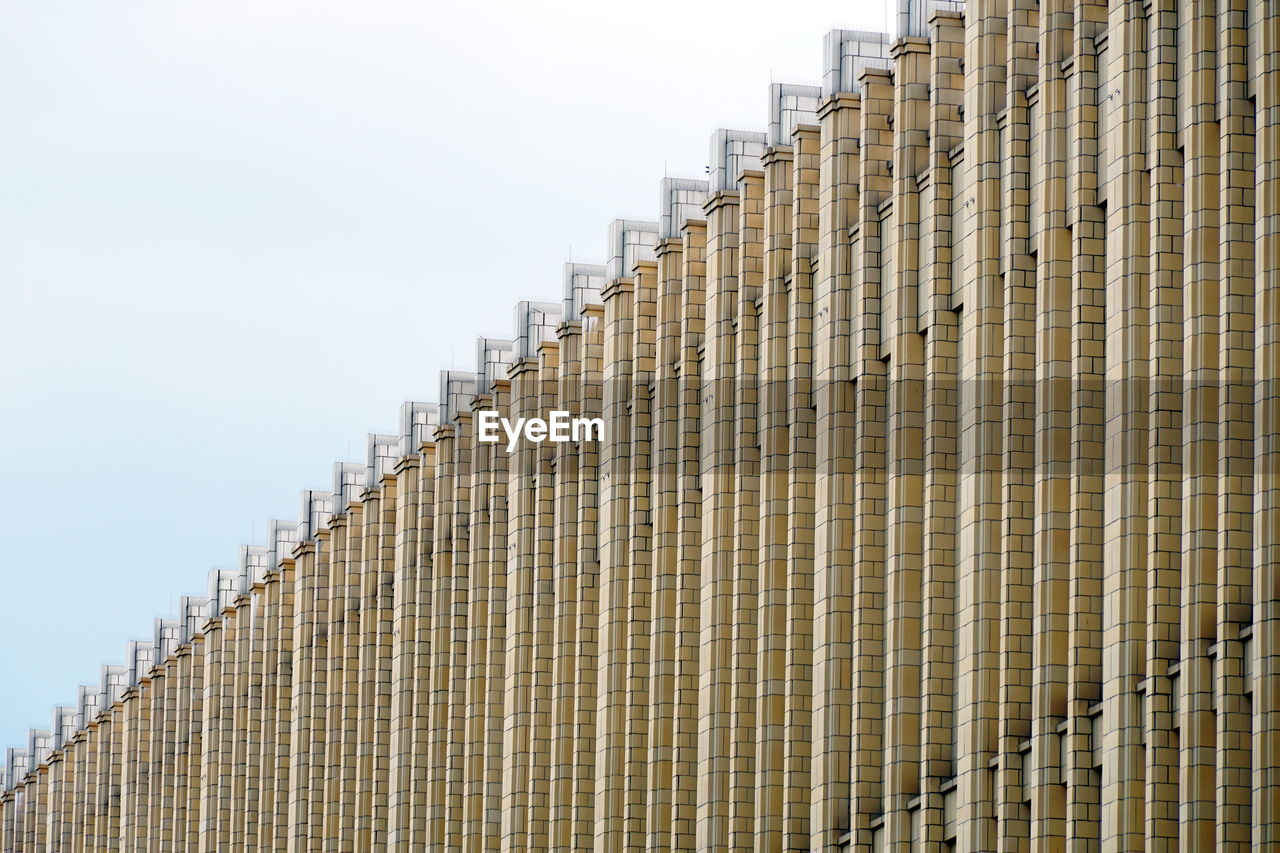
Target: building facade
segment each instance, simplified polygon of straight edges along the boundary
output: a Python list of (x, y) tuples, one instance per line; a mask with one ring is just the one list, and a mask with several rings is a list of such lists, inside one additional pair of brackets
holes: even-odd
[[(655, 222), (617, 220), (609, 230), (609, 263), (567, 265), (563, 302), (519, 304), (513, 339), (479, 341), (474, 372), (444, 372), (436, 404), (405, 403), (400, 435), (370, 435), (366, 462), (335, 465), (333, 492), (304, 492), (297, 521), (271, 523), (266, 547), (242, 547), (238, 568), (212, 574), (207, 598), (192, 598), (42, 730), (7, 755), (0, 806), (2, 851), (857, 851), (1280, 851), (1280, 300), (1280, 4), (1258, 0), (973, 0), (969, 3), (902, 2), (898, 38), (842, 30), (828, 34), (823, 86), (772, 85), (766, 132), (716, 131), (707, 181), (664, 179)], [(478, 412), (516, 419), (563, 411), (604, 421), (602, 440), (480, 442)]]

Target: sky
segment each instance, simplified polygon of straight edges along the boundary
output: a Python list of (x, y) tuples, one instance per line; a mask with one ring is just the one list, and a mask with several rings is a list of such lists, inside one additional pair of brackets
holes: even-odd
[(97, 683), (101, 664), (122, 662), (128, 639), (150, 639), (154, 618), (174, 615), (179, 596), (203, 593), (209, 569), (234, 566), (240, 543), (263, 544), (267, 518), (296, 519), (300, 489), (329, 488), (333, 461), (363, 459), (366, 432), (395, 430), (402, 400), (435, 400), (439, 369), (471, 369), (477, 335), (510, 337), (517, 300), (561, 298), (564, 261), (605, 261), (607, 223), (618, 217), (655, 219), (662, 175), (702, 177), (713, 129), (765, 130), (769, 82), (820, 83), (823, 33), (835, 27), (886, 30), (886, 2), (772, 2), (445, 2), (294, 0), (9, 0), (0, 9), (0, 466), (7, 486), (0, 495), (0, 747), (23, 745), (30, 727), (46, 728), (54, 705), (73, 703), (78, 683)]

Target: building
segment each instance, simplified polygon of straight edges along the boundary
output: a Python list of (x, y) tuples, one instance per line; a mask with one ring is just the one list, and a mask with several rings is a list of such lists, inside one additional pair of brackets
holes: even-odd
[[(520, 303), (512, 341), (480, 340), (474, 373), (444, 372), (437, 405), (404, 404), (401, 436), (370, 435), (367, 463), (335, 466), (333, 492), (304, 492), (297, 522), (282, 522), (156, 632), (6, 760), (0, 818), (3, 851), (909, 851), (1280, 850), (1280, 358), (1280, 8), (1269, 2), (903, 0), (897, 37), (836, 30), (827, 37), (824, 86), (771, 86), (768, 132), (716, 131), (707, 182), (664, 179), (656, 222), (614, 222), (607, 265), (569, 264), (562, 303)], [(554, 409), (605, 421), (603, 441), (480, 443), (476, 412), (542, 417)]]

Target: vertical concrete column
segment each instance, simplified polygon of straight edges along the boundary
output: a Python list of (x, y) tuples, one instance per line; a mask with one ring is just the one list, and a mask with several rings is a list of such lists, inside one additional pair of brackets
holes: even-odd
[(241, 737), (241, 707), (243, 699), (239, 686), (243, 641), (249, 619), (248, 608), (241, 593), (242, 579), (240, 572), (232, 572), (232, 586), (228, 591), (223, 609), (221, 686), (219, 691), (220, 705), (217, 713), (219, 724), (216, 730), (215, 763), (212, 768), (212, 777), (203, 781), (209, 788), (216, 791), (215, 830), (219, 844), (239, 844), (243, 842), (243, 828), (240, 819), (242, 813), (238, 810), (243, 798), (243, 774), (235, 774), (237, 743)]
[(998, 118), (1005, 106), (1007, 5), (1001, 0), (966, 5), (965, 159), (971, 178), (964, 230), (966, 268), (960, 272), (964, 285), (960, 334), (960, 492), (956, 630), (959, 656), (957, 663), (958, 718), (957, 759), (957, 850), (978, 851), (989, 845), (996, 834), (996, 786), (990, 763), (998, 751), (1000, 674), (999, 623), (1001, 608), (1003, 451), (1004, 283), (1001, 269), (1002, 159), (1004, 155)]
[(957, 362), (959, 333), (955, 285), (961, 265), (957, 253), (957, 223), (964, 204), (956, 176), (961, 167), (964, 19), (957, 13), (936, 13), (931, 20), (929, 146), (927, 171), (921, 176), (921, 270), (919, 286), (920, 331), (924, 336), (924, 460), (921, 667), (921, 797), (919, 813), (919, 840), (927, 847), (955, 840), (954, 813), (955, 783), (955, 639), (958, 397)]
[(390, 714), (389, 731), (388, 852), (409, 853), (414, 843), (414, 816), (417, 809), (418, 781), (426, 769), (418, 763), (419, 736), (425, 721), (417, 712), (415, 702), (419, 644), (419, 586), (424, 569), (422, 562), (422, 482), (425, 454), (422, 447), (433, 427), (427, 421), (428, 404), (407, 402), (402, 405), (400, 456), (394, 467), (397, 486), (394, 508), (396, 515), (392, 590)]
[(15, 805), (15, 793), (7, 784), (0, 794), (0, 846), (4, 849), (9, 850), (17, 847), (14, 841)]
[(7, 822), (4, 828), (4, 837), (6, 844), (11, 845), (5, 849), (19, 850), (25, 843), (23, 832), (26, 802), (25, 791), (25, 779), (29, 766), (29, 760), (25, 749), (7, 748), (6, 755), (4, 777), (7, 801)]
[(239, 847), (256, 842), (258, 820), (257, 807), (261, 770), (258, 764), (258, 739), (261, 728), (261, 700), (260, 675), (255, 674), (254, 655), (260, 651), (260, 640), (255, 639), (256, 624), (261, 620), (260, 603), (255, 587), (260, 591), (261, 563), (247, 564), (242, 555), (240, 594), (234, 599), (236, 630), (234, 657), (230, 670), (231, 712), (232, 732), (225, 746), (227, 756), (226, 770), (230, 781), (228, 818), (232, 843)]
[[(785, 677), (783, 847), (803, 848), (809, 845), (813, 746), (812, 738), (815, 515), (815, 430), (813, 354), (814, 342), (814, 270), (818, 256), (821, 141), (818, 124), (798, 123), (792, 129), (791, 142), (793, 165), (791, 268), (788, 300), (786, 398), (788, 412), (787, 565), (787, 614)], [(803, 122), (816, 121), (816, 112), (804, 115)]]
[(273, 520), (268, 523), (268, 553), (263, 595), (262, 704), (264, 710), (260, 763), (264, 776), (259, 792), (258, 844), (261, 850), (284, 850), (288, 843), (289, 774), (292, 749), (290, 738), (293, 711), (294, 621), (296, 602), (296, 564), (292, 552), (297, 543), (298, 524)]
[[(599, 637), (601, 560), (599, 543), (600, 532), (602, 444), (596, 441), (579, 446), (578, 485), (578, 528), (576, 542), (578, 572), (575, 638), (576, 695), (575, 706), (580, 709), (596, 709), (599, 695)], [(579, 713), (574, 724), (574, 743), (575, 807), (573, 813), (573, 845), (583, 849), (591, 844), (595, 829), (594, 794), (596, 783), (596, 753), (599, 722), (595, 713)], [(581, 349), (581, 417), (603, 418), (603, 380), (604, 374), (603, 307), (593, 302), (582, 312)]]
[(19, 848), (25, 850), (34, 849), (40, 828), (41, 771), (32, 768), (24, 779), (22, 787), (23, 794), (22, 801), (23, 805), (22, 832), (19, 838)]
[(28, 752), (32, 769), (27, 778), (25, 799), (27, 808), (26, 823), (26, 838), (22, 850), (43, 851), (48, 849), (47, 829), (51, 800), (51, 786), (53, 779), (53, 766), (50, 761), (52, 750), (52, 732), (47, 729), (31, 729), (28, 735)]
[(598, 685), (595, 814), (595, 844), (598, 849), (630, 850), (627, 830), (630, 819), (626, 774), (629, 696), (628, 661), (631, 545), (627, 530), (632, 472), (631, 426), (634, 284), (630, 276), (611, 279), (601, 293), (604, 306), (603, 415), (607, 427), (600, 465), (600, 569)]
[(397, 825), (401, 829), (403, 842), (392, 841), (393, 848), (413, 850), (426, 843), (430, 810), (429, 794), (431, 749), (432, 665), (433, 598), (434, 590), (433, 559), (435, 512), (436, 465), (437, 459), (435, 441), (437, 407), (433, 406), (423, 416), (423, 427), (404, 430), (410, 437), (408, 448), (416, 448), (419, 455), (419, 467), (416, 505), (405, 504), (405, 514), (416, 512), (416, 520), (408, 523), (417, 530), (416, 543), (411, 540), (405, 528), (403, 577), (399, 579), (408, 596), (402, 609), (401, 599), (397, 596), (398, 623), (403, 636), (407, 634), (409, 646), (403, 653), (402, 670), (408, 683), (403, 686), (403, 702), (407, 704), (408, 719), (401, 718), (401, 727), (409, 730), (402, 736), (408, 750), (407, 771), (410, 777)]
[[(555, 608), (555, 498), (558, 475), (555, 466), (555, 450), (549, 442), (533, 443), (535, 450), (534, 488), (535, 492), (533, 546), (536, 559), (533, 568), (532, 631), (533, 693), (534, 699), (530, 721), (531, 747), (531, 772), (529, 840), (534, 849), (548, 848), (552, 807), (551, 772), (551, 754), (556, 613)], [(557, 345), (554, 352), (546, 351), (541, 359), (537, 383), (536, 416), (547, 418), (550, 412), (561, 408), (559, 397), (560, 362), (563, 357), (563, 345), (559, 342), (570, 332), (568, 321), (556, 328)], [(588, 316), (600, 317), (597, 308), (566, 298), (565, 316), (580, 317), (585, 334)], [(577, 816), (591, 825), (595, 812), (587, 812), (585, 808)], [(599, 297), (593, 288), (589, 296), (594, 301)]]
[[(504, 850), (522, 850), (530, 848), (534, 823), (531, 792), (534, 784), (533, 746), (534, 664), (534, 607), (536, 575), (535, 530), (537, 504), (535, 488), (537, 465), (536, 452), (531, 444), (522, 441), (510, 455), (509, 470), (512, 501), (508, 545), (508, 596), (506, 664), (507, 680), (504, 708), (504, 737), (502, 833)], [(540, 358), (526, 352), (511, 367), (511, 419), (534, 416), (539, 404)], [(555, 343), (541, 343), (539, 349), (545, 353), (555, 353)]]
[[(671, 849), (674, 805), (681, 795), (682, 779), (673, 772), (676, 753), (676, 666), (680, 586), (678, 525), (679, 417), (678, 369), (682, 320), (682, 246), (664, 208), (663, 215), (664, 233), (656, 248), (659, 283), (657, 299), (656, 364), (654, 387), (655, 431), (652, 438), (653, 470), (653, 615), (650, 644), (653, 679), (650, 692), (648, 745), (649, 753), (646, 829), (648, 849)], [(669, 209), (674, 188), (664, 186), (662, 206)], [(688, 777), (683, 778), (683, 792), (692, 803), (693, 793)]]
[[(96, 718), (100, 709), (100, 695), (96, 689), (81, 685), (78, 690), (78, 703), (81, 715), (82, 729), (76, 736), (76, 757), (75, 774), (77, 781), (73, 805), (73, 823), (78, 831), (73, 837), (73, 850), (80, 853), (91, 846), (92, 840), (90, 827), (92, 816), (89, 799), (92, 785), (96, 778), (96, 751), (93, 741), (93, 734), (96, 730)], [(11, 759), (6, 762), (12, 773), (13, 764)]]
[(461, 849), (466, 845), (465, 806), (467, 770), (466, 765), (469, 697), (472, 670), (469, 665), (473, 651), (468, 642), (467, 617), (471, 610), (472, 578), (472, 539), (469, 525), (472, 495), (474, 428), (471, 400), (460, 399), (454, 418), (453, 453), (453, 497), (449, 522), (452, 526), (453, 574), (455, 617), (450, 662), (452, 676), (450, 710), (450, 778), (446, 789), (448, 806), (446, 846), (450, 849)]
[(721, 187), (707, 199), (706, 334), (702, 360), (702, 408), (700, 450), (702, 513), (700, 681), (698, 704), (699, 783), (697, 849), (741, 850), (748, 842), (736, 835), (732, 817), (738, 810), (731, 802), (733, 760), (739, 746), (733, 741), (734, 509), (732, 485), (734, 481), (734, 331), (737, 307), (738, 193)]
[(764, 281), (760, 310), (758, 371), (760, 468), (759, 477), (759, 631), (757, 639), (757, 705), (755, 811), (755, 843), (766, 848), (782, 846), (786, 795), (785, 765), (789, 759), (786, 724), (788, 688), (787, 669), (788, 590), (787, 553), (790, 460), (788, 450), (791, 411), (788, 398), (789, 289), (794, 166), (791, 146), (772, 143), (761, 159), (764, 176), (763, 247)]
[(355, 758), (355, 842), (357, 849), (385, 850), (387, 845), (387, 824), (390, 721), (392, 598), (396, 533), (396, 501), (398, 485), (392, 467), (400, 452), (400, 435), (369, 434), (363, 499), (358, 622), (358, 671)]
[(1217, 826), (1214, 845), (1220, 851), (1245, 851), (1251, 843), (1251, 712), (1245, 689), (1245, 639), (1240, 634), (1251, 622), (1253, 594), (1253, 457), (1255, 316), (1254, 277), (1255, 263), (1256, 107), (1250, 97), (1249, 29), (1249, 0), (1230, 0), (1217, 4), (1218, 108), (1221, 166), (1219, 182), (1220, 233), (1220, 298), (1219, 410), (1218, 509), (1217, 606), (1218, 640), (1215, 658), (1217, 725)]
[(61, 817), (62, 806), (65, 802), (63, 753), (60, 749), (52, 749), (47, 764), (47, 802), (43, 812), (38, 843), (47, 851), (59, 845), (59, 831), (62, 824)]
[(325, 766), (325, 709), (328, 701), (325, 689), (329, 627), (328, 617), (330, 538), (326, 525), (333, 508), (333, 495), (326, 492), (306, 491), (302, 493), (296, 544), (292, 552), (295, 572), (295, 610), (293, 624), (293, 656), (291, 693), (288, 840), (289, 853), (300, 853), (309, 849), (310, 838), (320, 837), (323, 800), (319, 786)]
[[(170, 665), (167, 660), (176, 646), (177, 620), (157, 620), (155, 634), (155, 664), (152, 670), (149, 697), (151, 721), (148, 770), (149, 782), (146, 799), (142, 806), (144, 839), (139, 849), (148, 853), (157, 853), (166, 827), (166, 815), (171, 820), (171, 797), (168, 793), (169, 782), (165, 777), (165, 753), (166, 735), (171, 732), (175, 724), (172, 700)], [(162, 626), (166, 622), (172, 634), (166, 637), (162, 636)]]
[(152, 689), (151, 671), (155, 653), (152, 643), (133, 641), (128, 644), (127, 653), (128, 674), (123, 698), (121, 808), (121, 851), (137, 851), (145, 849), (147, 835), (146, 820), (150, 780), (152, 712)]
[(882, 311), (883, 353), (888, 362), (886, 382), (886, 505), (885, 622), (884, 841), (886, 850), (910, 850), (915, 833), (911, 808), (920, 791), (921, 601), (923, 568), (924, 340), (920, 333), (921, 223), (922, 216), (919, 178), (927, 163), (929, 114), (928, 86), (929, 56), (927, 39), (902, 37), (891, 48), (894, 75), (891, 142), (892, 182), (881, 236), (885, 243)]
[(1031, 241), (1030, 109), (1026, 93), (1037, 83), (1037, 5), (1026, 0), (1012, 0), (1007, 13), (1005, 110), (998, 120), (1001, 135), (1003, 200), (1001, 254), (1004, 280), (1003, 381), (1001, 516), (1002, 572), (1000, 583), (1000, 717), (995, 772), (997, 827), (996, 843), (1007, 849), (1027, 850), (1031, 815), (1026, 780), (1031, 747), (1032, 616), (1034, 557), (1034, 505), (1035, 425), (1036, 303), (1037, 281)]
[(760, 301), (763, 293), (764, 177), (757, 157), (741, 171), (737, 184), (739, 196), (737, 232), (736, 293), (733, 380), (733, 539), (732, 708), (731, 823), (738, 843), (754, 845), (758, 710), (757, 687), (760, 489), (759, 390)]
[[(581, 773), (578, 763), (579, 717), (596, 714), (595, 704), (585, 708), (577, 706), (580, 693), (578, 652), (582, 638), (578, 636), (579, 625), (580, 584), (590, 580), (581, 574), (579, 546), (581, 467), (583, 448), (575, 444), (564, 444), (556, 449), (555, 545), (554, 644), (551, 712), (549, 841), (557, 849), (571, 849), (574, 842), (575, 824), (583, 805), (578, 796), (578, 783)], [(579, 412), (583, 405), (584, 378), (582, 359), (583, 337), (580, 323), (561, 325), (559, 372), (559, 403), (566, 411)], [(516, 321), (523, 326), (532, 320), (527, 314)], [(555, 305), (556, 315), (563, 309)], [(526, 344), (521, 353), (529, 351)]]
[[(498, 757), (489, 737), (500, 730), (500, 719), (490, 717), (494, 681), (500, 682), (502, 666), (495, 667), (495, 655), (491, 643), (502, 638), (494, 633), (495, 595), (499, 596), (505, 622), (505, 598), (501, 581), (495, 588), (494, 579), (506, 573), (494, 571), (494, 559), (505, 563), (505, 550), (495, 552), (491, 549), (497, 455), (506, 458), (505, 445), (474, 441), (470, 450), (472, 471), (468, 504), (471, 560), (468, 572), (467, 644), (468, 648), (465, 735), (464, 849), (471, 850), (496, 849), (500, 841), (500, 822), (489, 817), (501, 805), (490, 795), (490, 782), (501, 782), (490, 773), (489, 756)], [(512, 356), (513, 342), (483, 337), (477, 341), (476, 361), (478, 392), (471, 404), (473, 424), (481, 411), (495, 409), (495, 381), (505, 373)]]
[(1096, 170), (1099, 154), (1098, 65), (1093, 40), (1105, 21), (1105, 7), (1090, 0), (1076, 0), (1071, 60), (1063, 65), (1068, 77), (1068, 101), (1074, 109), (1069, 132), (1068, 188), (1072, 194), (1071, 219), (1073, 279), (1072, 332), (1072, 374), (1076, 380), (1072, 430), (1072, 533), (1070, 543), (1071, 584), (1070, 609), (1073, 615), (1070, 639), (1068, 718), (1064, 734), (1064, 772), (1067, 782), (1067, 837), (1073, 850), (1098, 849), (1101, 836), (1100, 808), (1101, 776), (1095, 751), (1098, 729), (1093, 715), (1102, 690), (1101, 620), (1102, 596), (1104, 455), (1105, 359), (1103, 348), (1106, 310), (1105, 275), (1105, 225)]
[[(473, 540), (487, 551), (487, 596), (484, 640), (485, 658), (483, 665), (485, 670), (482, 743), (483, 753), (483, 850), (501, 849), (501, 833), (503, 738), (503, 714), (506, 676), (508, 527), (509, 456), (504, 446), (489, 445), (489, 479), (483, 505), (473, 505), (473, 511), (483, 511), (487, 522), (483, 535), (473, 534)], [(511, 387), (507, 375), (510, 363), (506, 355), (493, 365), (491, 396), (493, 409), (506, 415), (510, 412)]]
[(292, 665), (289, 741), (291, 747), (288, 780), (287, 848), (291, 853), (306, 850), (308, 816), (310, 807), (309, 782), (313, 741), (312, 723), (316, 701), (313, 692), (317, 623), (317, 582), (315, 568), (317, 543), (307, 539), (307, 515), (305, 511), (300, 517), (299, 541), (291, 555), (294, 562), (295, 590), (295, 619), (292, 627), (294, 655)]
[[(51, 846), (56, 846), (65, 851), (73, 850), (74, 831), (77, 824), (76, 808), (78, 780), (76, 776), (77, 759), (80, 750), (77, 738), (81, 730), (80, 720), (77, 708), (73, 706), (64, 710), (69, 712), (71, 721), (62, 740), (61, 753), (60, 786), (62, 801), (55, 812), (51, 812), (49, 841)], [(0, 804), (0, 832), (3, 832), (5, 806)]]
[(1179, 671), (1179, 707), (1182, 851), (1214, 847), (1216, 815), (1216, 708), (1211, 647), (1217, 640), (1217, 560), (1220, 532), (1218, 524), (1218, 469), (1221, 333), (1221, 277), (1220, 236), (1221, 137), (1217, 100), (1217, 36), (1214, 4), (1192, 3), (1180, 5), (1181, 27), (1189, 49), (1189, 66), (1182, 70), (1183, 87), (1181, 130), (1185, 159), (1184, 277), (1185, 311), (1183, 319), (1183, 492), (1181, 648)]
[(813, 755), (810, 840), (813, 850), (828, 849), (848, 832), (852, 765), (852, 575), (854, 532), (850, 498), (853, 492), (854, 463), (852, 334), (853, 318), (851, 276), (852, 262), (848, 233), (860, 208), (859, 145), (862, 101), (860, 95), (830, 91), (818, 109), (821, 135), (818, 272), (815, 288), (814, 394), (817, 461), (815, 476), (814, 648), (813, 667)]
[(436, 434), (438, 459), (433, 548), (432, 644), (433, 666), (432, 732), (430, 780), (432, 787), (428, 800), (433, 810), (429, 825), (433, 834), (431, 841), (448, 850), (460, 849), (462, 828), (462, 788), (463, 734), (466, 699), (466, 635), (464, 625), (467, 603), (468, 533), (463, 518), (470, 499), (465, 493), (469, 483), (469, 412), (464, 412), (475, 392), (474, 375), (449, 372), (441, 376), (440, 426)]
[(329, 699), (326, 726), (328, 734), (326, 780), (325, 837), (344, 849), (354, 846), (357, 816), (356, 809), (360, 660), (360, 598), (365, 508), (359, 497), (365, 488), (366, 465), (358, 463), (337, 463), (334, 468), (334, 514), (329, 523), (332, 547), (330, 564), (329, 637), (327, 685)]
[(146, 736), (141, 705), (145, 697), (136, 684), (128, 684), (122, 696), (121, 733), (121, 775), (118, 781), (120, 788), (120, 829), (119, 848), (123, 851), (134, 851), (141, 834), (137, 825), (139, 790), (144, 778), (138, 758), (145, 755), (143, 741)]
[(157, 619), (154, 623), (148, 701), (151, 723), (148, 740), (148, 759), (147, 766), (148, 784), (145, 798), (141, 804), (141, 827), (143, 834), (138, 850), (153, 853), (159, 849), (168, 810), (171, 818), (171, 795), (167, 792), (171, 782), (165, 775), (165, 744), (175, 725), (171, 686), (174, 680), (170, 672), (170, 661), (179, 641), (180, 619)]
[(700, 744), (698, 734), (700, 726), (699, 697), (701, 689), (702, 552), (703, 522), (701, 493), (702, 473), (701, 435), (702, 425), (702, 355), (706, 328), (707, 222), (701, 219), (686, 221), (683, 227), (683, 243), (680, 257), (682, 282), (683, 322), (680, 332), (678, 374), (679, 414), (677, 440), (679, 449), (678, 508), (679, 577), (678, 616), (679, 633), (676, 645), (676, 687), (675, 754), (673, 758), (673, 775), (683, 782), (680, 792), (688, 791), (693, 797), (673, 799), (672, 824), (672, 846), (690, 848), (696, 843)]
[(235, 806), (242, 845), (252, 848), (258, 844), (263, 819), (261, 793), (269, 772), (262, 763), (262, 746), (270, 712), (265, 700), (264, 652), (267, 641), (267, 624), (275, 615), (268, 610), (266, 577), (269, 563), (269, 549), (265, 546), (241, 545), (239, 557), (242, 584), (238, 607), (240, 618), (245, 621), (240, 633), (236, 687), (238, 694), (238, 731), (234, 744), (233, 767), (243, 768), (244, 781), (235, 788)]
[(192, 774), (194, 812), (192, 816), (197, 832), (197, 853), (215, 853), (226, 840), (219, 838), (220, 830), (226, 831), (220, 815), (220, 789), (223, 782), (220, 752), (224, 727), (229, 725), (223, 718), (223, 704), (226, 634), (224, 630), (222, 569), (210, 573), (210, 592), (207, 619), (202, 629), (203, 641), (201, 660), (203, 664), (203, 679), (199, 686), (193, 685), (198, 697), (192, 701), (201, 707), (199, 728), (200, 735), (200, 751), (192, 754), (192, 763), (196, 765)]
[(1145, 92), (1140, 89), (1145, 35), (1123, 5), (1112, 10), (1107, 43), (1098, 46), (1098, 170), (1100, 198), (1105, 201), (1106, 262), (1106, 356), (1107, 418), (1105, 430), (1103, 548), (1103, 668), (1101, 732), (1095, 730), (1094, 745), (1117, 770), (1103, 779), (1102, 795), (1103, 850), (1127, 850), (1141, 845), (1145, 837), (1145, 756), (1141, 697), (1137, 688), (1146, 675), (1147, 575), (1148, 435), (1148, 262), (1149, 230), (1147, 181), (1139, 179), (1146, 169)]
[(121, 784), (123, 761), (123, 744), (122, 731), (124, 719), (123, 695), (125, 690), (128, 671), (128, 666), (108, 666), (103, 668), (102, 688), (104, 711), (98, 733), (98, 763), (96, 849), (113, 851), (120, 850), (121, 830)]
[(172, 750), (174, 813), (173, 843), (175, 847), (195, 850), (199, 842), (200, 790), (201, 766), (203, 750), (201, 729), (202, 721), (205, 636), (204, 632), (208, 603), (206, 598), (189, 597), (182, 599), (180, 644), (177, 651), (175, 690), (177, 697), (176, 726)]
[(648, 790), (647, 786), (649, 718), (653, 672), (651, 637), (654, 612), (652, 524), (653, 462), (653, 378), (655, 374), (657, 263), (647, 257), (632, 266), (634, 294), (632, 348), (631, 481), (628, 532), (631, 543), (630, 593), (628, 599), (628, 679), (627, 734), (624, 795), (627, 805), (627, 845), (638, 850), (644, 850), (647, 836)]
[(46, 842), (49, 849), (70, 850), (73, 821), (72, 805), (74, 801), (74, 738), (80, 727), (80, 719), (76, 707), (55, 707), (52, 724), (54, 750), (50, 757), (51, 780), (50, 805), (46, 827)]
[(452, 545), (453, 528), (451, 519), (455, 468), (454, 455), (455, 427), (447, 417), (442, 399), (440, 425), (436, 431), (437, 466), (435, 480), (432, 557), (431, 632), (430, 708), (428, 715), (430, 726), (427, 802), (429, 810), (427, 819), (428, 843), (434, 849), (445, 850), (448, 805), (447, 788), (450, 747), (449, 713), (452, 689), (452, 618), (454, 604)]
[(246, 759), (258, 775), (246, 791), (246, 799), (254, 815), (252, 830), (246, 821), (246, 844), (257, 850), (270, 849), (274, 842), (276, 793), (280, 780), (276, 752), (279, 743), (280, 699), (280, 615), (282, 592), (279, 565), (272, 542), (274, 522), (268, 523), (268, 545), (262, 548), (259, 557), (261, 565), (256, 584), (251, 652), (251, 683), (256, 694), (250, 697), (250, 716), (258, 730), (246, 744)]
[(1061, 67), (1070, 49), (1070, 12), (1062, 1), (1053, 0), (1041, 6), (1038, 36), (1038, 96), (1030, 105), (1028, 136), (1030, 181), (1029, 220), (1036, 287), (1035, 314), (1035, 504), (1031, 638), (1032, 645), (1030, 765), (1024, 772), (1030, 795), (1030, 849), (1035, 853), (1060, 849), (1065, 827), (1062, 738), (1059, 730), (1067, 715), (1069, 613), (1067, 609), (1070, 568), (1064, 543), (1070, 532), (1070, 437), (1074, 382), (1071, 372), (1071, 259), (1067, 162), (1068, 87)]
[(598, 686), (595, 819), (595, 844), (602, 849), (628, 849), (625, 830), (628, 821), (625, 774), (628, 700), (628, 615), (630, 546), (626, 529), (630, 491), (630, 409), (632, 340), (633, 282), (629, 277), (611, 280), (601, 293), (604, 301), (604, 419), (610, 427), (601, 456), (600, 477), (600, 537), (599, 666)]
[(1179, 737), (1173, 725), (1175, 668), (1171, 666), (1179, 657), (1181, 547), (1181, 503), (1182, 281), (1183, 159), (1179, 147), (1178, 85), (1178, 15), (1175, 3), (1157, 2), (1151, 7), (1146, 22), (1147, 78), (1147, 141), (1149, 177), (1149, 296), (1150, 398), (1148, 484), (1148, 512), (1163, 521), (1149, 526), (1147, 564), (1147, 679), (1144, 692), (1146, 757), (1145, 844), (1148, 851), (1177, 851), (1179, 824)]
[(884, 829), (876, 818), (882, 807), (884, 772), (884, 618), (886, 434), (885, 423), (887, 380), (883, 346), (884, 320), (882, 315), (886, 261), (893, 260), (886, 234), (892, 234), (890, 191), (892, 144), (891, 117), (892, 103), (891, 74), (887, 68), (866, 68), (859, 77), (862, 90), (860, 165), (861, 196), (857, 219), (849, 232), (853, 261), (851, 274), (853, 325), (849, 355), (856, 372), (853, 393), (853, 435), (854, 471), (852, 502), (854, 528), (852, 578), (852, 641), (853, 673), (851, 749), (853, 762), (849, 846), (864, 851), (881, 843)]

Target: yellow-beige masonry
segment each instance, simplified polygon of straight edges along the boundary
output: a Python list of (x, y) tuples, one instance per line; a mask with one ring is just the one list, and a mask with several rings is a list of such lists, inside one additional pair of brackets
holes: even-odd
[[(154, 632), (6, 759), (0, 803), (0, 850), (78, 853), (192, 851), (963, 851), (1280, 851), (1280, 2), (1257, 0), (902, 0), (896, 36), (837, 30), (826, 36), (823, 86), (772, 85), (767, 132), (715, 131), (707, 180), (663, 179), (657, 221), (617, 220), (609, 229), (607, 264), (567, 264), (563, 302), (520, 303), (512, 340), (480, 339), (474, 371), (442, 374), (438, 402), (404, 404), (399, 435), (370, 435), (367, 462), (336, 465), (332, 492), (304, 491), (297, 522), (280, 522)], [(539, 418), (557, 410), (604, 420), (602, 441), (483, 443), (477, 413)], [(379, 334), (415, 335), (409, 319)]]

